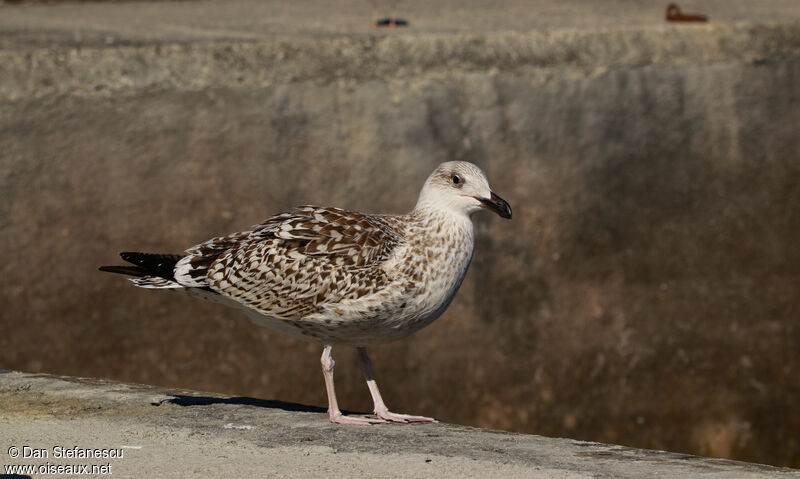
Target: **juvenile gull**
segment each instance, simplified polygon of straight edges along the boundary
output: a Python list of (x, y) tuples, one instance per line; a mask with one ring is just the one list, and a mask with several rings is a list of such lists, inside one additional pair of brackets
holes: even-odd
[[(136, 266), (103, 266), (100, 270), (137, 276), (132, 283), (143, 288), (172, 290), (242, 308), (254, 323), (324, 345), (321, 360), (328, 398), (330, 422), (360, 425), (391, 422), (436, 422), (433, 418), (391, 413), (381, 398), (365, 347), (404, 338), (431, 323), (445, 311), (461, 284), (474, 252), (474, 232), (471, 215), (484, 207), (507, 219), (512, 216), (510, 205), (491, 191), (485, 175), (475, 164), (454, 161), (443, 163), (427, 178), (413, 212), (405, 215), (366, 214), (329, 207), (305, 206), (272, 217), (246, 231), (212, 239), (188, 249), (184, 255), (121, 253), (122, 258)], [(360, 364), (374, 402), (375, 418), (344, 416), (339, 409), (334, 389), (332, 347), (339, 344), (356, 347)]]

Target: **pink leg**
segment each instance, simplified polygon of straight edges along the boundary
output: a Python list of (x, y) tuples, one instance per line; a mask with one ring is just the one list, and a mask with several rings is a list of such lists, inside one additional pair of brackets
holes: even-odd
[(325, 381), (329, 404), (328, 410), (331, 423), (343, 424), (366, 425), (382, 423), (387, 423), (388, 421), (380, 419), (372, 419), (364, 417), (348, 416), (343, 415), (338, 406), (334, 386), (333, 373), (335, 362), (331, 356), (332, 345), (325, 345), (323, 351), (321, 359), (322, 368)]
[(402, 423), (415, 422), (427, 422), (438, 423), (438, 421), (432, 418), (420, 416), (415, 416), (403, 414), (398, 414), (390, 412), (383, 401), (374, 378), (374, 374), (371, 361), (366, 352), (366, 348), (360, 347), (357, 348), (360, 365), (364, 374), (366, 381), (374, 402), (374, 412), (380, 418), (389, 421)]

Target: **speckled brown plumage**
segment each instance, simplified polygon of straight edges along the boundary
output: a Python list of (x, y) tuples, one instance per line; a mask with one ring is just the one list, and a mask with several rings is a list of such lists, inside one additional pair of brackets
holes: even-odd
[(241, 303), (264, 315), (287, 320), (299, 318), (318, 311), (325, 305), (366, 296), (386, 286), (388, 279), (386, 272), (379, 267), (402, 241), (390, 219), (332, 208), (305, 206), (290, 212), (273, 217), (249, 231), (210, 240), (187, 251), (188, 256), (178, 264), (176, 278), (180, 282), (183, 273), (189, 275), (193, 280)]
[[(329, 396), (332, 421), (359, 424), (390, 421), (401, 422), (432, 419), (388, 413), (372, 379), (371, 365), (363, 347), (398, 339), (413, 333), (439, 317), (451, 302), (465, 275), (473, 254), (474, 236), (471, 214), (486, 207), (507, 218), (512, 216), (507, 203), (491, 192), (483, 172), (474, 165), (462, 161), (441, 164), (428, 178), (413, 211), (405, 215), (364, 214), (330, 207), (303, 206), (272, 217), (248, 230), (212, 239), (188, 249), (184, 256), (125, 253), (123, 257), (138, 267), (103, 267), (108, 271), (135, 275), (134, 284), (144, 288), (173, 290), (242, 308), (253, 322), (326, 345), (322, 359)], [(336, 405), (332, 379), (333, 362), (329, 350), (335, 344), (347, 344), (358, 347), (361, 361), (380, 420), (344, 418)]]

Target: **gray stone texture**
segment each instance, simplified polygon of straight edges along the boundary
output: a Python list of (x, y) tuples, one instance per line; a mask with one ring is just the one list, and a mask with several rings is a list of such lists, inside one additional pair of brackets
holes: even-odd
[[(800, 275), (800, 4), (793, 1), (680, 3), (684, 10), (709, 14), (713, 22), (703, 25), (665, 25), (662, 6), (646, 2), (559, 2), (491, 4), (471, 1), (402, 3), (400, 14), (413, 22), (408, 30), (370, 32), (367, 3), (184, 2), (0, 6), (0, 251), (0, 367), (99, 377), (321, 405), (326, 401), (318, 359), (321, 349), (251, 325), (239, 313), (192, 299), (135, 289), (122, 278), (96, 272), (98, 265), (116, 263), (118, 250), (177, 252), (212, 236), (239, 230), (298, 204), (309, 203), (380, 212), (410, 211), (425, 177), (439, 162), (459, 158), (484, 167), (494, 189), (512, 204), (515, 219), (507, 223), (489, 215), (476, 216), (478, 243), (473, 265), (457, 298), (445, 315), (413, 338), (371, 350), (383, 394), (392, 410), (434, 416), (448, 422), (800, 467)], [(335, 349), (338, 393), (344, 408), (367, 410), (371, 403), (351, 350)]]
[[(486, 430), (450, 424), (426, 424), (341, 427), (328, 422), (325, 410), (293, 403), (112, 382), (90, 378), (62, 377), (0, 370), (0, 423), (4, 428), (0, 441), (0, 466), (63, 466), (75, 464), (106, 466), (113, 477), (247, 477), (290, 478), (344, 477), (353, 478), (423, 478), (628, 479), (633, 478), (800, 479), (800, 471), (757, 464), (596, 443)], [(57, 458), (58, 449), (111, 449), (123, 457), (79, 459)], [(9, 457), (15, 447), (23, 456), (26, 445), (29, 451), (45, 450), (49, 457)]]

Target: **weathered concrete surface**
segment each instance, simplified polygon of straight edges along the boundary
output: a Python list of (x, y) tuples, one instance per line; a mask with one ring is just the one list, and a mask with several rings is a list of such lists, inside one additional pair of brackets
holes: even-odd
[[(479, 0), (405, 0), (399, 5), (398, 16), (411, 22), (410, 28), (390, 32), (375, 32), (369, 25), (371, 13), (369, 3), (362, 0), (340, 0), (334, 3), (318, 0), (287, 2), (255, 0), (234, 1), (122, 2), (112, 5), (101, 2), (76, 3), (67, 1), (59, 5), (5, 7), (0, 16), (1, 46), (7, 48), (31, 46), (82, 47), (99, 45), (185, 43), (220, 41), (250, 42), (276, 38), (290, 40), (365, 36), (439, 34), (472, 34), (479, 35), (513, 32), (574, 30), (597, 30), (616, 31), (633, 28), (663, 26), (666, 5), (649, 1), (539, 0), (534, 3), (517, 0), (490, 2)], [(678, 3), (684, 12), (696, 12), (708, 15), (712, 25), (753, 25), (797, 21), (800, 17), (795, 0), (766, 0), (759, 2), (744, 0), (685, 0)], [(386, 17), (390, 0), (375, 0), (379, 14)]]
[[(446, 424), (346, 427), (329, 424), (325, 411), (293, 403), (168, 389), (100, 380), (0, 371), (0, 468), (15, 465), (109, 465), (113, 477), (189, 477), (194, 475), (236, 477), (356, 477), (449, 478), (453, 477), (573, 479), (586, 478), (799, 478), (800, 471), (754, 464), (588, 442), (476, 429)], [(56, 449), (120, 449), (123, 457), (89, 459), (55, 458)], [(8, 453), (13, 446), (24, 452), (25, 448), (48, 451), (49, 457), (13, 459)]]
[[(662, 9), (640, 2), (566, 2), (544, 3), (537, 9), (513, 2), (489, 16), (473, 14), (485, 7), (468, 2), (408, 4), (412, 29), (391, 33), (366, 31), (367, 11), (295, 2), (149, 3), (3, 7), (0, 16), (0, 221), (0, 365), (19, 369), (101, 377), (322, 405), (325, 401), (317, 348), (251, 326), (238, 313), (195, 301), (133, 289), (126, 281), (95, 272), (122, 250), (177, 252), (212, 235), (238, 230), (299, 203), (327, 204), (363, 210), (403, 212), (411, 208), (423, 179), (438, 162), (458, 157), (485, 167), (495, 189), (515, 206), (512, 222), (476, 217), (479, 243), (473, 266), (454, 304), (444, 317), (413, 338), (372, 351), (382, 389), (392, 408), (441, 418), (449, 422), (800, 466), (800, 277), (800, 217), (796, 206), (800, 201), (800, 2), (680, 2), (684, 10), (710, 14), (709, 26), (665, 26)], [(337, 384), (345, 408), (369, 409), (369, 398), (351, 352), (337, 350)]]
[[(795, 3), (793, 21), (759, 23), (747, 22), (719, 23), (690, 27), (663, 24), (610, 28), (506, 29), (483, 31), (482, 27), (449, 33), (413, 28), (413, 34), (287, 35), (266, 32), (243, 39), (232, 39), (209, 32), (191, 35), (164, 19), (154, 24), (168, 27), (161, 37), (153, 37), (152, 29), (122, 29), (124, 5), (104, 6), (101, 11), (117, 13), (117, 21), (98, 29), (97, 24), (80, 25), (86, 21), (84, 7), (73, 12), (75, 25), (37, 13), (43, 7), (14, 9), (0, 21), (0, 61), (4, 67), (0, 97), (12, 100), (64, 94), (95, 97), (144, 90), (262, 89), (284, 84), (304, 85), (307, 81), (317, 86), (340, 82), (352, 88), (372, 81), (396, 86), (398, 82), (472, 72), (483, 75), (516, 74), (538, 84), (552, 81), (554, 76), (569, 79), (598, 77), (612, 69), (653, 66), (676, 67), (694, 63), (753, 62), (773, 61), (793, 56), (800, 44), (796, 34), (800, 17)], [(170, 4), (147, 4), (156, 11), (140, 21), (149, 21)], [(39, 26), (34, 35), (18, 26), (28, 21)], [(70, 35), (78, 35), (81, 41), (72, 41)], [(109, 37), (111, 28), (119, 33)]]

